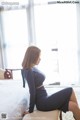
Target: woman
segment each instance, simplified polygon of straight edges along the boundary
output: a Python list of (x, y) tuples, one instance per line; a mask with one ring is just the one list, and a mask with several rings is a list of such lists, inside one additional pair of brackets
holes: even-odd
[(72, 88), (70, 87), (64, 89), (49, 96), (48, 96), (46, 91), (43, 85), (44, 79), (45, 81), (45, 77), (36, 67), (35, 69), (35, 65), (38, 65), (40, 61), (40, 57), (41, 51), (38, 47), (34, 46), (29, 46), (31, 47), (28, 47), (23, 60), (22, 65), (23, 69), (22, 70), (22, 74), (23, 78), (25, 78), (28, 84), (30, 93), (30, 105), (28, 113), (29, 113), (33, 112), (34, 108), (34, 105), (36, 105), (37, 109), (41, 111), (49, 111), (58, 109), (64, 112), (71, 111), (72, 111), (74, 116), (76, 120), (80, 120), (80, 111), (76, 97), (74, 92)]

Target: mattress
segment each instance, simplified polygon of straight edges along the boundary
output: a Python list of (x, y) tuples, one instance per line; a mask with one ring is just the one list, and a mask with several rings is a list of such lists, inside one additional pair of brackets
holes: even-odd
[(22, 86), (22, 81), (20, 80), (0, 80), (0, 120), (6, 119), (9, 120), (21, 120), (22, 118), (22, 116), (25, 110), (29, 108), (29, 96), (30, 98), (28, 87), (24, 88)]

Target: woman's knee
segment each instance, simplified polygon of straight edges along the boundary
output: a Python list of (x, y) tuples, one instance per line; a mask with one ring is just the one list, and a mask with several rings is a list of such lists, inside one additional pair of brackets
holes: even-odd
[(68, 110), (73, 112), (78, 109), (79, 109), (78, 105), (74, 102), (73, 101), (69, 101), (69, 103)]

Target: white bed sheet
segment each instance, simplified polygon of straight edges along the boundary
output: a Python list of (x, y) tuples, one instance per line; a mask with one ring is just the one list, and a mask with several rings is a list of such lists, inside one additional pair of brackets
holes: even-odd
[(29, 107), (29, 97), (30, 97), (28, 88), (23, 88), (22, 86), (22, 82), (18, 80), (0, 80), (0, 120), (3, 120), (6, 115), (6, 119), (9, 120), (20, 120), (22, 119), (22, 115), (26, 108), (27, 110)]

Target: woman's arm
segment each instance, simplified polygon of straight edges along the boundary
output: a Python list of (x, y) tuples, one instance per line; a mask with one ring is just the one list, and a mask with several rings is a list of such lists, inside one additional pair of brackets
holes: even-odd
[(36, 92), (35, 88), (34, 75), (32, 70), (30, 69), (28, 69), (26, 75), (25, 76), (28, 83), (30, 94), (30, 102), (29, 113), (33, 112), (35, 103), (35, 98)]

